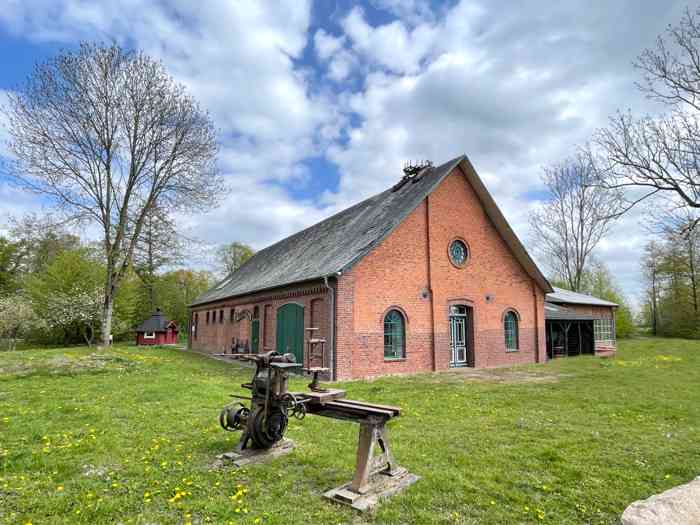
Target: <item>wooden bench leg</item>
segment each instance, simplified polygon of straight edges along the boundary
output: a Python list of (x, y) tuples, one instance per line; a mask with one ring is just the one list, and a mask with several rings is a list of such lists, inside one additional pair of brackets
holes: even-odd
[[(373, 422), (362, 422), (360, 426), (355, 475), (348, 489), (359, 494), (367, 493), (369, 477), (380, 472), (390, 475), (395, 475), (398, 471), (390, 451), (387, 430), (384, 422), (377, 423)], [(376, 442), (381, 450), (380, 455), (374, 456)]]

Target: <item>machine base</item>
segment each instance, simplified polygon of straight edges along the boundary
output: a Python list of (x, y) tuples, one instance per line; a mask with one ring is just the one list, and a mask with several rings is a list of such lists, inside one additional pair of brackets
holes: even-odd
[(366, 511), (374, 507), (379, 504), (381, 500), (386, 499), (408, 487), (420, 479), (419, 476), (409, 473), (406, 469), (399, 467), (394, 474), (381, 473), (373, 474), (369, 479), (369, 481), (362, 494), (355, 492), (350, 489), (351, 483), (348, 483), (324, 493), (324, 497), (336, 502), (350, 506), (355, 509), (361, 511)]
[(247, 448), (239, 452), (229, 452), (219, 455), (213, 466), (215, 468), (220, 468), (228, 466), (241, 467), (252, 464), (266, 462), (292, 452), (295, 446), (293, 441), (284, 437), (283, 439), (276, 443), (269, 449), (259, 449)]

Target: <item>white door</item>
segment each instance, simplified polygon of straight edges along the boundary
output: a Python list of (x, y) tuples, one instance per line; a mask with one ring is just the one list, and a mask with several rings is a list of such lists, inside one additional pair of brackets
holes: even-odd
[(450, 366), (457, 367), (468, 366), (467, 349), (467, 308), (464, 306), (452, 306), (450, 309), (449, 323), (450, 329), (450, 347), (451, 353)]

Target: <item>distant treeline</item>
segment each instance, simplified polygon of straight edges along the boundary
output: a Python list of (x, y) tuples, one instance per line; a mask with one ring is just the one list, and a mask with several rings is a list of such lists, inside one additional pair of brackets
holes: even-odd
[[(20, 338), (36, 343), (53, 344), (65, 344), (91, 342), (98, 339), (106, 269), (99, 247), (81, 240), (78, 236), (30, 216), (12, 226), (8, 234), (0, 238), (0, 338), (8, 341)], [(160, 308), (168, 318), (176, 321), (186, 336), (187, 318), (187, 305), (212, 285), (214, 277), (210, 272), (179, 268), (163, 258), (157, 263), (163, 267), (154, 267), (152, 258), (137, 258), (117, 294), (114, 309), (113, 337), (117, 340), (131, 338), (134, 327), (151, 314), (156, 308)]]
[(658, 239), (648, 243), (642, 265), (646, 283), (645, 301), (641, 314), (641, 322), (649, 327), (650, 332), (655, 335), (689, 338), (700, 338), (699, 288), (700, 284), (700, 224), (691, 229), (691, 222), (677, 223), (666, 226), (660, 234)]

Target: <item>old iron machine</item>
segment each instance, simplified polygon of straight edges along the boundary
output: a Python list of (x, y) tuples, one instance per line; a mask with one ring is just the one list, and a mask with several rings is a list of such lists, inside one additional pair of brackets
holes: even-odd
[(372, 507), (381, 497), (387, 497), (419, 479), (396, 464), (390, 451), (386, 423), (400, 414), (400, 408), (344, 399), (346, 391), (338, 389), (323, 388), (318, 381), (318, 375), (329, 370), (325, 368), (303, 368), (304, 372), (314, 375), (307, 392), (288, 392), (289, 371), (301, 368), (301, 364), (296, 363), (293, 354), (282, 354), (272, 351), (260, 354), (217, 354), (221, 357), (253, 362), (256, 366), (251, 381), (240, 386), (251, 391), (250, 397), (231, 394), (235, 399), (251, 401), (249, 407), (238, 401), (224, 407), (219, 416), (220, 425), (227, 431), (243, 431), (235, 450), (239, 454), (244, 454), (246, 450), (270, 450), (283, 439), (290, 416), (300, 420), (309, 414), (360, 423), (360, 429), (355, 474), (351, 482), (325, 493), (326, 497), (362, 510)]

